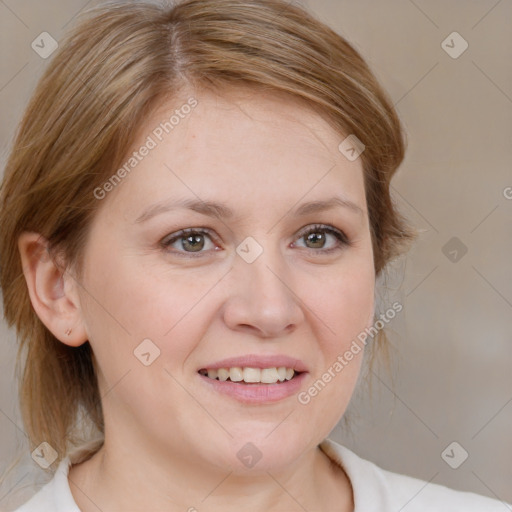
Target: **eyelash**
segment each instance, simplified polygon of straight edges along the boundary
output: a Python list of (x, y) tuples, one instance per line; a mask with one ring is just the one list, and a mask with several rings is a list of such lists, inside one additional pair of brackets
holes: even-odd
[[(300, 231), (296, 239), (299, 240), (313, 233), (327, 233), (333, 235), (338, 241), (338, 246), (328, 249), (319, 249), (307, 248), (305, 249), (317, 254), (327, 254), (348, 247), (352, 246), (352, 242), (348, 238), (345, 233), (329, 225), (315, 224)], [(161, 240), (160, 245), (166, 250), (181, 257), (190, 258), (200, 257), (210, 251), (204, 251), (192, 252), (169, 250), (169, 248), (174, 242), (191, 235), (207, 235), (214, 243), (216, 239), (211, 230), (207, 228), (186, 228), (167, 236)]]

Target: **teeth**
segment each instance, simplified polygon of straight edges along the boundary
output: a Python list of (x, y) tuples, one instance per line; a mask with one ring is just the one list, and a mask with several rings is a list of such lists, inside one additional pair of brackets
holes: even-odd
[(230, 380), (234, 382), (238, 382), (243, 380), (243, 372), (242, 368), (239, 367), (229, 368), (229, 374)]
[(259, 380), (263, 383), (275, 383), (279, 380), (278, 377), (278, 373), (276, 368), (271, 368), (269, 369), (265, 369), (261, 370), (261, 380)]
[[(229, 378), (230, 374), (229, 370), (225, 368), (221, 368), (217, 370), (217, 375), (220, 381), (225, 381)], [(210, 377), (209, 373), (208, 371), (208, 376)]]
[(233, 382), (260, 383), (274, 384), (278, 382), (282, 382), (286, 380), (290, 380), (294, 377), (295, 372), (292, 368), (282, 367), (267, 368), (263, 369), (250, 367), (235, 367), (231, 368), (225, 368), (201, 370), (201, 374), (206, 375), (212, 379), (217, 379), (221, 381), (225, 381), (229, 378)]
[(261, 370), (258, 368), (253, 368), (247, 367), (243, 369), (243, 378), (244, 382), (250, 383), (254, 383), (261, 382)]

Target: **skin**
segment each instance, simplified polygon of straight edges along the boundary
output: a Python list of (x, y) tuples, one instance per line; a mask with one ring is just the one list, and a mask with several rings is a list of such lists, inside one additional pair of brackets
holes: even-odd
[[(71, 270), (62, 274), (50, 259), (44, 257), (44, 240), (34, 233), (24, 233), (18, 242), (31, 299), (37, 314), (59, 340), (75, 347), (89, 340), (95, 356), (105, 419), (105, 446), (90, 459), (70, 468), (69, 479), (72, 494), (81, 510), (191, 510), (226, 511), (243, 509), (249, 495), (252, 511), (354, 510), (352, 489), (346, 474), (318, 448), (345, 412), (357, 382), (363, 355), (363, 350), (307, 405), (300, 404), (295, 395), (275, 403), (245, 404), (211, 390), (198, 375), (197, 370), (223, 358), (251, 354), (283, 354), (301, 359), (309, 369), (301, 392), (319, 378), (373, 320), (375, 275), (361, 160), (349, 161), (337, 148), (344, 137), (332, 129), (319, 115), (283, 95), (255, 93), (239, 88), (220, 95), (205, 91), (183, 92), (171, 102), (162, 104), (141, 128), (134, 150), (140, 147), (154, 128), (193, 95), (199, 103), (102, 201), (93, 222), (84, 253), (84, 270), (79, 286)], [(234, 217), (220, 220), (185, 209), (172, 210), (137, 224), (136, 219), (153, 203), (178, 197), (217, 201), (234, 210)], [(342, 206), (297, 218), (291, 211), (304, 202), (331, 198), (335, 194), (349, 199), (361, 208), (360, 214)], [(198, 257), (187, 257), (191, 250), (182, 237), (165, 249), (159, 242), (169, 235), (188, 228), (210, 228)], [(322, 242), (311, 243), (300, 233), (302, 228), (322, 223), (344, 232), (352, 244), (344, 247), (332, 234), (326, 234), (323, 248), (335, 248), (328, 254), (319, 253)], [(145, 337), (159, 347), (161, 355), (146, 367), (132, 353)], [(235, 250), (247, 236), (253, 237), (264, 251), (253, 263), (246, 263)], [(253, 468), (244, 467), (236, 454), (247, 442), (253, 443), (263, 456)]]

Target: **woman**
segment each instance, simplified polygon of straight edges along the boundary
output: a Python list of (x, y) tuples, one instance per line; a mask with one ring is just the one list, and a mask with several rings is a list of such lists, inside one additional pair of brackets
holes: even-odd
[[(368, 339), (361, 334), (375, 330), (375, 281), (388, 263), (408, 247), (416, 234), (393, 207), (388, 186), (405, 153), (400, 123), (391, 103), (358, 53), (344, 39), (300, 9), (278, 0), (187, 0), (173, 7), (124, 2), (94, 9), (59, 46), (29, 105), (7, 164), (1, 199), (1, 280), (6, 320), (17, 328), (26, 359), (21, 388), (21, 408), (35, 461), (56, 471), (53, 479), (18, 511), (166, 510), (349, 511), (503, 510), (502, 502), (432, 484), (419, 493), (425, 482), (385, 471), (326, 438), (344, 414), (358, 380)], [(386, 342), (381, 332), (370, 344)]]

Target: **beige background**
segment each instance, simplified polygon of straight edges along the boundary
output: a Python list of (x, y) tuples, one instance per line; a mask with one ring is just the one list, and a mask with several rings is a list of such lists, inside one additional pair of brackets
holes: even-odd
[[(394, 347), (392, 374), (379, 367), (373, 380), (374, 394), (371, 400), (364, 386), (359, 389), (349, 406), (352, 434), (339, 426), (330, 436), (386, 469), (512, 502), (512, 371), (512, 273), (510, 268), (512, 245), (512, 66), (512, 2), (491, 0), (389, 0), (311, 0), (304, 3), (323, 20), (353, 43), (368, 61), (391, 96), (406, 127), (409, 141), (408, 155), (393, 183), (393, 195), (405, 215), (424, 232), (412, 251), (395, 265), (381, 296), (382, 313), (396, 299), (404, 304), (404, 310), (391, 322), (389, 332)], [(87, 4), (85, 0), (53, 1), (4, 0), (0, 2), (1, 104), (0, 151), (2, 163), (25, 104), (45, 63), (31, 48), (30, 43), (44, 30), (59, 40), (68, 21)], [(0, 327), (0, 472), (25, 441), (15, 403), (14, 368), (15, 339), (2, 320)], [(451, 469), (440, 455), (455, 440), (470, 455), (458, 469)], [(469, 43), (467, 50), (454, 60), (440, 45), (455, 30)], [(10, 488), (30, 480), (23, 471), (15, 482), (0, 488), (0, 510), (11, 498)], [(457, 250), (466, 246), (467, 252), (457, 263), (448, 259), (451, 238)], [(460, 456), (461, 448), (454, 449), (454, 459)], [(33, 469), (29, 457), (25, 469)]]

